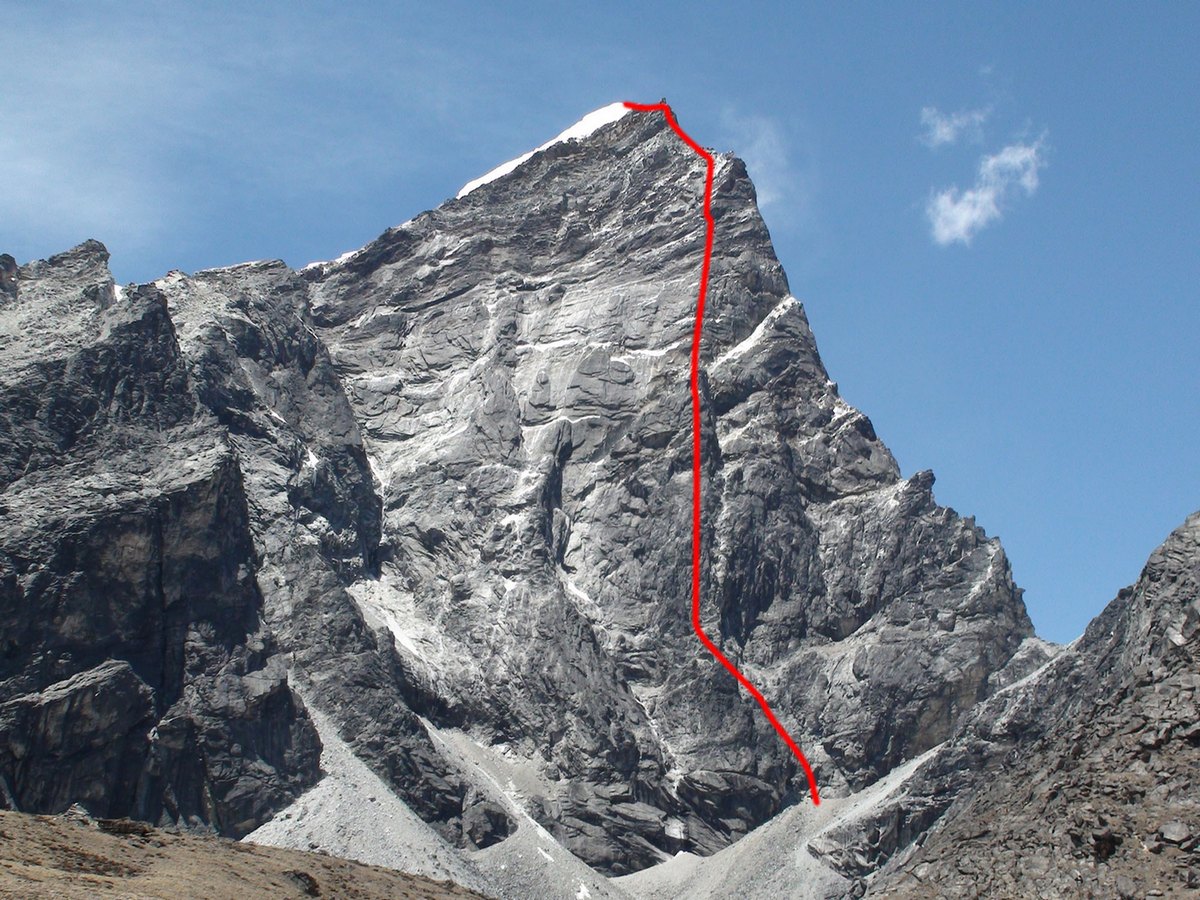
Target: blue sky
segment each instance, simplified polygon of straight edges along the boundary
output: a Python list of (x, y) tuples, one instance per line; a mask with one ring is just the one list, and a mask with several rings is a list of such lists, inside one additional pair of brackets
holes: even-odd
[(936, 497), (1002, 537), (1039, 634), (1068, 641), (1138, 572), (1150, 550), (1200, 502), (1197, 339), (1200, 335), (1200, 4), (913, 4), (739, 3), (736, 8), (681, 3), (525, 4), (92, 3), (0, 3), (6, 34), (0, 62), (0, 249), (26, 262), (95, 236), (108, 244), (116, 277), (127, 282), (254, 258), (283, 258), (294, 265), (335, 256), (451, 196), (470, 179), (542, 142), (590, 111), (618, 99), (668, 100), (696, 140), (746, 157), (794, 293), (804, 301), (828, 369), (848, 400), (867, 412), (907, 474), (928, 467), (937, 473)]

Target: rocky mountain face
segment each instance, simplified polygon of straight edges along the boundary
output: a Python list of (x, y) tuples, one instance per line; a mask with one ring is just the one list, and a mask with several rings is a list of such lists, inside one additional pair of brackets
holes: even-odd
[[(840, 398), (774, 253), (742, 161), (718, 154), (714, 179), (715, 246), (701, 352), (704, 627), (763, 692), (813, 764), (825, 801), (813, 816), (802, 772), (757, 708), (691, 633), (691, 408), (686, 379), (704, 237), (704, 163), (654, 114), (630, 113), (581, 138), (552, 144), (511, 171), (387, 232), (358, 252), (299, 270), (264, 261), (116, 288), (97, 242), (25, 266), (0, 258), (0, 805), (55, 813), (78, 801), (98, 816), (127, 815), (241, 836), (270, 820), (272, 842), (323, 833), (349, 797), (366, 809), (382, 790), (433, 828), (420, 846), (458, 848), (502, 879), (472, 883), (506, 896), (551, 896), (538, 853), (597, 898), (634, 891), (594, 875), (637, 872), (681, 852), (710, 855), (759, 827), (764, 847), (785, 821), (834, 890), (862, 890), (883, 865), (901, 887), (936, 863), (905, 850), (938, 821), (969, 822), (953, 803), (972, 794), (981, 764), (1004, 766), (990, 729), (1034, 734), (1038, 702), (1010, 711), (1029, 683), (1058, 685), (1087, 641), (1040, 669), (1053, 652), (1035, 637), (999, 541), (933, 499), (931, 472), (904, 478), (867, 418)], [(330, 771), (351, 758), (371, 775)], [(1150, 632), (1129, 626), (1130, 654)]]
[(273, 635), (265, 625), (259, 568), (243, 474), (227, 435), (196, 396), (164, 296), (151, 286), (118, 291), (106, 269), (107, 252), (90, 241), (53, 259), (17, 268), (8, 257), (0, 311), (0, 639), (0, 797), (7, 808), (56, 812), (77, 801), (101, 815), (207, 825), (228, 835), (242, 835), (318, 778), (316, 734), (289, 688)]
[(1007, 684), (966, 714), (948, 739), (860, 792), (824, 802), (815, 811), (796, 806), (712, 858), (679, 860), (618, 881), (634, 896), (646, 898), (763, 897), (1102, 897), (1193, 896), (1200, 881), (1200, 817), (1193, 775), (1200, 766), (1197, 696), (1200, 686), (1200, 515), (1195, 513), (1152, 555), (1136, 585), (1121, 591), (1081, 638), (1020, 679)]
[(1200, 513), (1195, 513), (1152, 554), (1136, 585), (1121, 591), (1076, 643), (1018, 689), (985, 705), (946, 751), (951, 760), (972, 744), (984, 770), (975, 791), (960, 794), (951, 810), (913, 852), (896, 859), (878, 878), (878, 893), (889, 896), (926, 896), (935, 884), (939, 896), (1146, 897), (1155, 891), (1192, 896), (1200, 887), (1200, 796), (1195, 779), (1200, 768)]
[[(690, 412), (686, 376), (703, 235), (703, 163), (654, 115), (629, 115), (583, 142), (554, 145), (514, 172), (389, 232), (348, 259), (305, 269), (313, 318), (360, 422), (383, 505), (380, 577), (351, 586), (365, 614), (390, 628), (406, 670), (447, 704), (446, 719), (537, 764), (546, 782), (530, 808), (570, 850), (611, 871), (639, 868), (678, 849), (714, 850), (773, 815), (799, 786), (794, 762), (755, 708), (693, 638), (688, 620), (690, 557)], [(811, 755), (826, 792), (858, 788), (946, 737), (959, 715), (979, 700), (1031, 630), (999, 544), (932, 500), (928, 472), (904, 481), (866, 418), (843, 402), (821, 364), (801, 306), (789, 293), (740, 160), (719, 157), (713, 203), (717, 237), (704, 341), (706, 626), (768, 694)]]

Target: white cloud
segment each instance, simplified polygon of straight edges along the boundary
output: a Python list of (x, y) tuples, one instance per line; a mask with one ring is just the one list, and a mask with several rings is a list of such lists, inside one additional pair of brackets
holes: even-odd
[(920, 119), (925, 131), (920, 140), (932, 149), (945, 144), (954, 144), (962, 137), (972, 140), (980, 140), (982, 136), (982, 126), (990, 114), (990, 109), (986, 108), (944, 114), (935, 107), (929, 105), (921, 110)]
[(754, 182), (760, 207), (766, 207), (777, 203), (789, 194), (795, 182), (795, 176), (790, 163), (788, 149), (779, 125), (772, 118), (756, 115), (740, 115), (727, 108), (722, 114), (722, 125), (732, 138), (736, 154), (745, 161), (750, 175)]
[(1020, 191), (1032, 196), (1038, 186), (1038, 170), (1045, 166), (1042, 138), (1031, 144), (1017, 143), (1006, 146), (997, 153), (982, 157), (974, 186), (964, 191), (952, 187), (935, 193), (928, 202), (926, 212), (932, 227), (932, 236), (936, 243), (944, 246), (958, 241), (967, 246), (978, 231), (1002, 217), (1004, 206), (1009, 198)]
[(823, 186), (821, 177), (820, 148), (812, 128), (803, 115), (789, 115), (786, 121), (776, 117), (742, 110), (731, 104), (721, 110), (720, 123), (712, 142), (722, 149), (729, 149), (744, 162), (754, 185), (759, 208), (767, 225), (776, 236), (786, 233), (791, 240), (803, 242), (805, 250), (789, 269), (793, 277), (801, 277), (804, 267), (813, 265), (827, 254), (829, 236), (822, 221), (821, 204)]

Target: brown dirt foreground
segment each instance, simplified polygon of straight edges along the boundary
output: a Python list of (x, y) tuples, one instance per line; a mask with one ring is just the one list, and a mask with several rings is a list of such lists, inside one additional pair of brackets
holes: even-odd
[(243, 844), (223, 839), (165, 832), (126, 819), (88, 824), (63, 817), (47, 817), (0, 811), (0, 898), (120, 898), (124, 900), (200, 898), (248, 900), (309, 897), (408, 900), (464, 900), (483, 896), (457, 885), (313, 853)]

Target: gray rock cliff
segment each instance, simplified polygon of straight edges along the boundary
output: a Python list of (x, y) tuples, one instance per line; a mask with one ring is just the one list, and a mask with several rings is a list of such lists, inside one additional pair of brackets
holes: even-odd
[(1195, 780), (1200, 767), (1200, 513), (1193, 514), (1152, 554), (1136, 584), (1120, 592), (1076, 642), (1028, 680), (981, 707), (947, 749), (948, 759), (934, 764), (944, 770), (968, 747), (982, 768), (973, 790), (959, 792), (946, 815), (912, 852), (896, 858), (877, 878), (877, 893), (888, 896), (927, 896), (933, 885), (940, 896), (1144, 897), (1156, 890), (1172, 895), (1193, 895), (1200, 887), (1200, 807)]
[(274, 658), (274, 636), (265, 628), (243, 479), (229, 444), (196, 400), (163, 295), (151, 285), (121, 292), (112, 283), (103, 246), (90, 241), (48, 261), (12, 268), (0, 306), (0, 620), (0, 798), (10, 808), (53, 813), (81, 801), (95, 814), (208, 826), (231, 835), (244, 834), (318, 777), (316, 735)]
[[(690, 627), (691, 415), (687, 368), (704, 240), (704, 165), (655, 114), (628, 114), (584, 139), (553, 144), (505, 175), (385, 233), (355, 254), (295, 271), (280, 262), (255, 262), (116, 289), (95, 241), (27, 267), (0, 257), (0, 799), (14, 809), (54, 812), (78, 799), (99, 814), (177, 821), (244, 835), (318, 779), (318, 743), (305, 706), (317, 707), (349, 748), (446, 839), (470, 848), (502, 844), (526, 815), (582, 860), (610, 875), (638, 871), (684, 850), (709, 855), (808, 797), (802, 771), (751, 700), (697, 641)], [(998, 541), (933, 498), (931, 472), (904, 478), (867, 417), (840, 398), (774, 252), (743, 162), (718, 154), (714, 182), (715, 248), (701, 354), (704, 526), (703, 625), (762, 690), (814, 765), (823, 794), (834, 799), (864, 790), (957, 735), (997, 693), (1045, 661)], [(885, 864), (944, 813), (954, 794), (935, 795), (898, 838), (853, 856), (857, 831), (822, 845), (828, 866), (852, 878)], [(527, 774), (520, 785), (479, 782), (441, 738), (451, 732)]]

